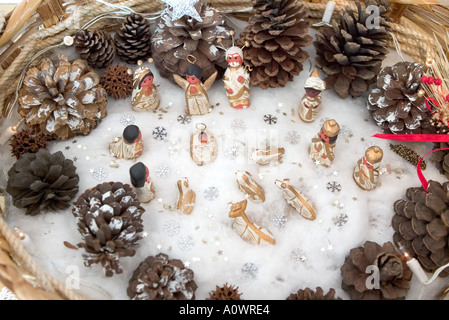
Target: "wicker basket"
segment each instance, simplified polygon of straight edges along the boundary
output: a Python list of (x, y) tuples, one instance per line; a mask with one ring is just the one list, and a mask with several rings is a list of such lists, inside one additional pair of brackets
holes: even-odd
[[(35, 55), (45, 50), (61, 47), (64, 37), (74, 35), (79, 28), (99, 15), (109, 15), (117, 9), (93, 0), (78, 0), (67, 2), (56, 0), (28, 0), (18, 5), (15, 10), (6, 16), (6, 21), (19, 23), (15, 28), (5, 30), (0, 40), (0, 124), (3, 129), (14, 123), (11, 115), (15, 106), (16, 90), (22, 73), (34, 60)], [(6, 213), (8, 205), (1, 205), (0, 218), (0, 290), (5, 286), (14, 293), (18, 299), (87, 299), (82, 295), (67, 289), (64, 283), (42, 272), (24, 248), (18, 235), (7, 224), (2, 213)], [(441, 40), (448, 31), (449, 9), (436, 1), (426, 0), (391, 0), (393, 9), (390, 25), (392, 36), (388, 46), (394, 48), (399, 44), (401, 51), (419, 62), (425, 61), (427, 52), (436, 46), (436, 39)], [(247, 19), (251, 13), (247, 9), (252, 7), (252, 0), (209, 0), (210, 4), (221, 11), (240, 19)], [(157, 15), (166, 6), (160, 1), (136, 0), (109, 0), (109, 3), (118, 4), (128, 7), (137, 12)], [(328, 0), (310, 0), (304, 2), (308, 12), (308, 18), (313, 22), (321, 21)], [(120, 25), (119, 19), (104, 18), (95, 23), (95, 27), (112, 31)], [(340, 1), (336, 5), (333, 18), (338, 20), (340, 13), (347, 8), (357, 10), (353, 1)], [(0, 196), (0, 200), (5, 198)]]

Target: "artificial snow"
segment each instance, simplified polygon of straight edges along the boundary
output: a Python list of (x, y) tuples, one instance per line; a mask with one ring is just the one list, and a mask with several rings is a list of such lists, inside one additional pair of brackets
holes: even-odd
[[(162, 106), (156, 112), (140, 113), (133, 111), (130, 97), (118, 100), (109, 97), (107, 109), (108, 114), (88, 136), (80, 136), (64, 141), (53, 141), (48, 145), (51, 152), (62, 151), (66, 158), (73, 160), (80, 178), (78, 195), (102, 182), (95, 180), (89, 170), (100, 167), (108, 168), (107, 182), (116, 181), (130, 184), (129, 169), (136, 162), (112, 158), (107, 147), (125, 128), (120, 119), (125, 114), (133, 115), (142, 133), (145, 148), (138, 159), (148, 167), (155, 187), (155, 200), (141, 206), (146, 210), (142, 216), (145, 236), (137, 243), (135, 256), (118, 259), (124, 273), (106, 277), (99, 263), (86, 268), (82, 255), (85, 251), (66, 248), (64, 241), (75, 244), (83, 241), (71, 208), (30, 216), (24, 215), (24, 210), (11, 207), (7, 221), (12, 226), (17, 226), (27, 235), (23, 243), (42, 270), (64, 282), (70, 274), (68, 270), (77, 269), (81, 280), (80, 293), (106, 299), (129, 299), (126, 292), (132, 273), (145, 258), (162, 252), (187, 264), (194, 272), (194, 280), (198, 286), (194, 296), (199, 300), (207, 298), (212, 290), (227, 283), (238, 287), (243, 299), (283, 300), (298, 289), (322, 287), (326, 293), (332, 287), (343, 300), (349, 297), (341, 288), (340, 268), (351, 249), (363, 245), (367, 239), (381, 244), (391, 240), (394, 232), (390, 224), (395, 200), (405, 198), (406, 188), (420, 186), (415, 167), (389, 149), (390, 141), (371, 137), (381, 131), (369, 114), (365, 104), (366, 97), (341, 99), (332, 90), (324, 91), (318, 120), (306, 124), (299, 119), (298, 110), (304, 91), (303, 83), (313, 70), (314, 48), (311, 44), (307, 49), (311, 56), (304, 64), (304, 71), (284, 88), (263, 90), (251, 86), (251, 108), (238, 111), (230, 107), (222, 80), (218, 79), (208, 92), (212, 108), (210, 114), (192, 117), (191, 122), (177, 122), (179, 117), (185, 115), (185, 92), (175, 84), (159, 76), (157, 69), (151, 65)], [(232, 229), (233, 219), (228, 217), (230, 204), (244, 200), (245, 196), (238, 186), (234, 175), (237, 170), (249, 171), (256, 182), (264, 188), (266, 199), (262, 204), (249, 201), (246, 212), (253, 222), (270, 230), (276, 241), (276, 245), (258, 246), (245, 242)], [(341, 133), (336, 143), (334, 163), (328, 168), (318, 166), (309, 158), (308, 149), (312, 138), (320, 131), (320, 121), (327, 118), (336, 120), (348, 133)], [(362, 191), (353, 180), (353, 168), (369, 146), (376, 144), (384, 150), (379, 186), (371, 191)], [(219, 148), (216, 162), (199, 167), (193, 162), (189, 154), (190, 138), (199, 123), (204, 123), (215, 137)], [(304, 218), (288, 205), (273, 181), (286, 178), (313, 202), (317, 212), (317, 220), (311, 221)], [(270, 139), (275, 147), (285, 147), (285, 154), (280, 164), (261, 166), (249, 161), (249, 152), (259, 143)], [(175, 210), (178, 196), (177, 180), (188, 176), (190, 185), (197, 195), (193, 213), (183, 216)], [(445, 283), (437, 280), (423, 291), (423, 298), (431, 300)], [(447, 181), (431, 163), (423, 172), (426, 178), (442, 182)], [(423, 155), (432, 149), (432, 143), (403, 143)], [(6, 144), (1, 150), (6, 172), (15, 163)], [(407, 298), (418, 298), (422, 286), (414, 276)], [(157, 126), (166, 128), (171, 139), (154, 140), (152, 132)], [(236, 134), (231, 126), (235, 119), (243, 119), (246, 126)], [(217, 197), (211, 201), (202, 194), (209, 187), (216, 187)], [(383, 64), (391, 66), (401, 59), (392, 51)], [(162, 163), (168, 166), (167, 174), (159, 176), (155, 173)], [(328, 183), (341, 186), (340, 192), (328, 190)], [(264, 121), (265, 114), (278, 120), (270, 124)], [(68, 50), (69, 59), (79, 58), (74, 50)], [(298, 132), (293, 141), (290, 132)], [(104, 197), (116, 197), (109, 191)], [(131, 238), (137, 235), (132, 232), (125, 235)], [(118, 227), (115, 220), (111, 227)], [(93, 219), (91, 229), (96, 227)], [(115, 160), (115, 166), (108, 166)], [(92, 199), (89, 205), (96, 205)]]

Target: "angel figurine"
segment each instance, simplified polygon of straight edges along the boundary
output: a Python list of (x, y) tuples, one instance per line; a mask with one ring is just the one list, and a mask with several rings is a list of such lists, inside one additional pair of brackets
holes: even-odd
[(312, 159), (318, 164), (328, 167), (331, 165), (335, 158), (334, 150), (340, 129), (339, 125), (334, 119), (326, 120), (316, 137), (312, 139), (312, 142), (309, 149), (309, 153)]
[(211, 163), (215, 161), (217, 157), (218, 148), (217, 143), (214, 136), (210, 131), (206, 129), (206, 124), (200, 123), (196, 125), (198, 130), (191, 136), (190, 143), (190, 153), (193, 161), (199, 166)]
[(128, 160), (134, 160), (141, 155), (143, 150), (143, 146), (142, 135), (139, 128), (135, 125), (129, 125), (124, 129), (122, 137), (116, 137), (113, 142), (109, 146), (109, 150), (112, 155), (117, 158), (122, 158)]
[(151, 179), (149, 173), (149, 169), (142, 162), (138, 162), (131, 167), (129, 171), (130, 175), (130, 179), (136, 193), (138, 200), (142, 203), (148, 203), (155, 198), (155, 194), (154, 185)]
[(322, 80), (320, 78), (317, 70), (315, 69), (311, 76), (306, 80), (304, 85), (305, 93), (300, 105), (299, 110), (299, 116), (301, 120), (308, 123), (314, 121), (317, 117), (320, 105), (321, 105), (321, 94), (325, 89), (325, 82)]
[(375, 188), (378, 182), (379, 176), (379, 170), (380, 163), (383, 157), (383, 152), (381, 148), (377, 146), (372, 146), (365, 151), (365, 156), (358, 160), (357, 164), (354, 169), (353, 173), (353, 177), (355, 181), (360, 188), (364, 190), (371, 190)]
[(175, 81), (179, 86), (185, 90), (186, 110), (186, 114), (190, 116), (195, 115), (203, 115), (209, 113), (210, 105), (207, 90), (211, 87), (215, 80), (217, 76), (218, 72), (216, 70), (203, 84), (201, 81), (202, 73), (202, 69), (195, 64), (190, 64), (187, 69), (186, 74), (186, 79), (184, 79), (180, 76), (175, 74), (173, 76)]
[[(223, 78), (224, 84), (229, 101), (232, 107), (238, 109), (247, 109), (250, 105), (250, 74), (243, 64), (243, 49), (233, 45), (232, 47), (226, 50), (226, 59), (228, 66)], [(233, 36), (235, 32), (231, 31), (231, 35)]]
[[(136, 111), (154, 111), (160, 106), (160, 101), (156, 87), (154, 84), (154, 76), (150, 68), (141, 66), (143, 63), (140, 59), (138, 62), (139, 67), (134, 73), (133, 81), (132, 102), (133, 109)], [(133, 72), (130, 68), (127, 72)], [(152, 63), (151, 57), (148, 61)]]

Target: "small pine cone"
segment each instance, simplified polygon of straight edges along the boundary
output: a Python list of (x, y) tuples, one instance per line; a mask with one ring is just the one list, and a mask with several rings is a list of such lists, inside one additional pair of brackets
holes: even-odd
[(115, 35), (115, 42), (118, 56), (124, 61), (130, 64), (136, 64), (140, 60), (144, 60), (151, 56), (151, 35), (150, 24), (141, 14), (131, 13), (125, 20), (120, 28)]
[(75, 49), (80, 55), (80, 57), (88, 62), (88, 64), (94, 68), (104, 68), (110, 65), (114, 60), (116, 52), (115, 43), (108, 32), (102, 30), (92, 29), (81, 29), (76, 33), (74, 41)]
[(209, 298), (206, 298), (206, 300), (242, 300), (241, 295), (238, 291), (238, 287), (234, 289), (234, 285), (230, 286), (226, 283), (225, 285), (221, 287), (217, 286), (215, 291), (211, 291), (209, 294)]
[(105, 90), (108, 95), (114, 97), (115, 99), (119, 99), (127, 97), (131, 95), (133, 88), (133, 75), (128, 73), (128, 68), (124, 65), (119, 65), (113, 65), (108, 68), (103, 75), (101, 79), (101, 83)]
[(18, 160), (23, 154), (30, 153), (35, 153), (41, 149), (46, 149), (48, 144), (49, 138), (41, 132), (36, 131), (32, 129), (28, 128), (19, 131), (13, 135), (10, 141), (11, 152)]
[[(394, 213), (391, 224), (394, 230), (393, 241), (397, 247), (402, 246), (410, 256), (417, 259), (425, 271), (433, 273), (440, 267), (449, 263), (449, 196), (448, 191), (449, 181), (442, 184), (438, 182), (430, 180), (428, 188), (426, 193), (423, 187), (412, 187), (407, 189), (405, 194), (406, 200), (402, 199), (398, 200), (394, 203)], [(449, 270), (445, 269), (440, 273), (439, 277), (445, 277), (449, 275)]]
[(65, 209), (70, 206), (70, 201), (75, 197), (78, 192), (79, 177), (76, 173), (76, 168), (73, 164), (73, 161), (65, 158), (62, 152), (58, 152), (51, 154), (45, 149), (41, 149), (35, 153), (27, 153), (22, 155), (8, 172), (8, 182), (6, 190), (13, 198), (13, 204), (19, 208), (26, 208), (26, 215), (36, 215), (43, 211), (49, 210), (54, 211)]
[(317, 287), (315, 292), (311, 288), (307, 288), (303, 290), (301, 289), (296, 292), (289, 295), (286, 300), (342, 300), (341, 298), (335, 295), (336, 293), (335, 291), (332, 287), (327, 294), (323, 294), (325, 293), (321, 287)]
[[(449, 149), (447, 150), (442, 150), (436, 151), (432, 153), (432, 161), (441, 174), (445, 175), (448, 180), (449, 178)], [(449, 144), (447, 143), (434, 143), (434, 145), (433, 150), (447, 148), (449, 148)]]
[(73, 205), (72, 212), (77, 220), (78, 229), (85, 241), (77, 245), (85, 249), (84, 258), (86, 266), (90, 266), (95, 263), (101, 263), (106, 276), (111, 277), (115, 273), (119, 274), (123, 272), (119, 265), (119, 258), (136, 255), (133, 248), (141, 238), (140, 234), (143, 230), (142, 215), (146, 210), (142, 207), (130, 185), (117, 182), (107, 182), (87, 190), (81, 194)]
[[(340, 269), (343, 280), (341, 285), (343, 290), (347, 292), (352, 300), (404, 300), (410, 287), (410, 282), (412, 274), (405, 261), (397, 251), (391, 242), (386, 242), (381, 246), (374, 242), (366, 241), (362, 247), (352, 248), (343, 265)], [(366, 272), (367, 266), (374, 266), (379, 278), (379, 283), (371, 286), (366, 285), (371, 282), (368, 278), (371, 274)], [(373, 277), (374, 282), (377, 277)]]
[(137, 268), (129, 281), (129, 285), (127, 291), (128, 296), (134, 300), (194, 300), (197, 286), (194, 280), (194, 271), (185, 267), (181, 260), (175, 259), (170, 259), (168, 255), (160, 253), (158, 255), (147, 257)]

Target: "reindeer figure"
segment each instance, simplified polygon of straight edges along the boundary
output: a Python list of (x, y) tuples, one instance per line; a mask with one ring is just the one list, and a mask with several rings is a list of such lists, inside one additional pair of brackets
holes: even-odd
[(239, 187), (246, 195), (248, 198), (254, 202), (265, 202), (265, 193), (263, 188), (254, 181), (250, 173), (246, 171), (240, 171), (240, 170), (235, 173), (236, 175), (236, 180)]
[(233, 230), (244, 240), (251, 243), (259, 245), (263, 245), (270, 244), (275, 245), (275, 240), (270, 231), (258, 226), (251, 221), (247, 216), (245, 212), (247, 205), (247, 199), (237, 203), (230, 203), (231, 205), (229, 215), (229, 217), (234, 219), (234, 222), (232, 226)]
[(316, 220), (316, 212), (311, 202), (308, 198), (304, 196), (302, 192), (298, 191), (295, 187), (291, 185), (289, 179), (285, 179), (283, 180), (275, 180), (275, 185), (283, 191), (283, 195), (287, 202), (289, 204), (295, 208), (304, 218), (311, 220)]
[(189, 184), (188, 178), (185, 177), (179, 180), (178, 179), (177, 185), (179, 193), (179, 195), (177, 205), (177, 209), (181, 212), (185, 214), (189, 214), (193, 211), (196, 198), (196, 194), (195, 193), (191, 188)]

